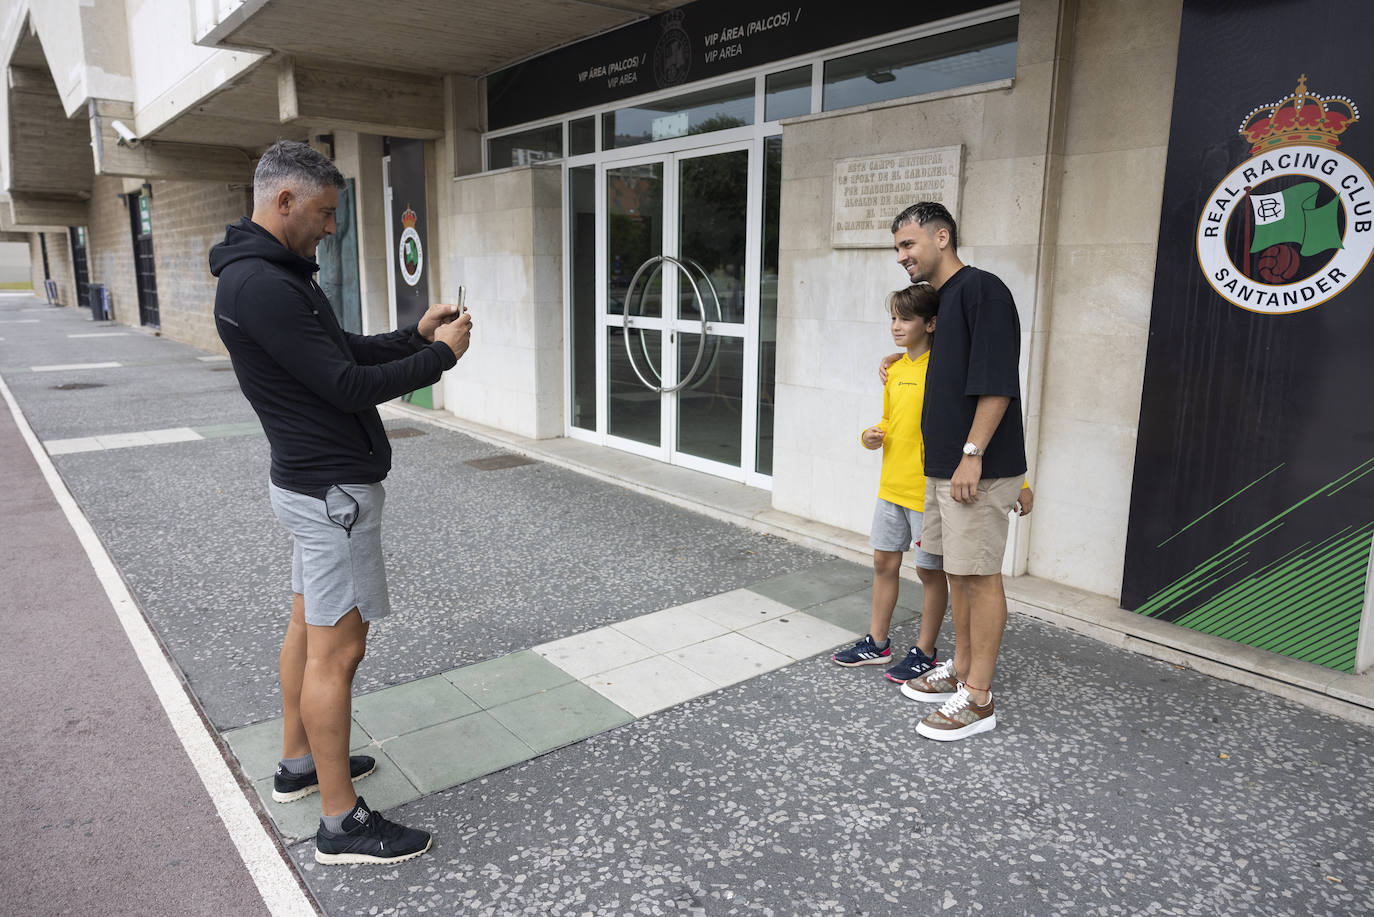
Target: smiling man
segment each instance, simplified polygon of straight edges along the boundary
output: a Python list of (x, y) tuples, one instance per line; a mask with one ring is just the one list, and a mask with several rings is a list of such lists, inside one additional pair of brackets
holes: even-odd
[(917, 725), (918, 734), (938, 740), (958, 740), (996, 727), (991, 685), (1008, 612), (1000, 571), (1008, 532), (1008, 514), (1016, 507), (1026, 469), (1019, 386), (1020, 324), (1012, 294), (994, 274), (963, 264), (957, 253), (957, 227), (951, 214), (939, 203), (921, 202), (906, 209), (893, 220), (892, 229), (897, 260), (912, 282), (927, 281), (940, 292), (939, 325), (929, 360), (921, 426), (924, 440), (926, 485), (923, 551), (943, 555), (956, 634), (956, 653), (945, 662), (903, 686), (905, 696), (942, 705)]
[(470, 346), (471, 317), (450, 305), (433, 305), (415, 326), (366, 337), (343, 331), (326, 296), (314, 280), (316, 246), (335, 229), (334, 214), (344, 178), (329, 159), (301, 142), (279, 141), (264, 153), (255, 170), (253, 215), (227, 227), (225, 240), (209, 251), (210, 270), (218, 279), (214, 316), (241, 388), (260, 419), (271, 448), (269, 497), (279, 519), (292, 536), (292, 609), (279, 660), (284, 722), (282, 758), (274, 778), (274, 800), (287, 803), (320, 791), (322, 813), (314, 857), (321, 863), (398, 862), (429, 850), (431, 835), (388, 821), (356, 795), (352, 783), (373, 772), (373, 758), (348, 755), (353, 677), (364, 655), (370, 622), (390, 613), (381, 543), (382, 483), (391, 467), (391, 448), (375, 405), (437, 381)]

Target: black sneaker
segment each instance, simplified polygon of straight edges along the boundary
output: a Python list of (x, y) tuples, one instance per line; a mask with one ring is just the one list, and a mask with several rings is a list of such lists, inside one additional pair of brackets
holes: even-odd
[(322, 864), (374, 863), (387, 864), (409, 860), (426, 852), (432, 844), (432, 837), (429, 833), (409, 828), (387, 820), (379, 813), (370, 810), (360, 795), (354, 809), (345, 819), (344, 830), (338, 833), (329, 832), (321, 825), (316, 836), (315, 861)]
[(866, 635), (864, 639), (848, 649), (839, 652), (832, 655), (832, 660), (841, 665), (850, 667), (866, 665), (880, 665), (889, 663), (891, 655), (890, 640), (888, 646), (880, 649), (870, 635)]
[(911, 679), (919, 677), (936, 666), (938, 657), (938, 648), (934, 648), (931, 655), (927, 656), (914, 645), (903, 661), (885, 672), (885, 676), (888, 680), (902, 684)]
[[(311, 770), (302, 774), (294, 774), (288, 771), (279, 763), (274, 774), (273, 800), (279, 803), (285, 803), (299, 800), (319, 790), (316, 770)], [(374, 772), (376, 764), (375, 759), (369, 756), (357, 755), (349, 758), (351, 780), (358, 781)]]

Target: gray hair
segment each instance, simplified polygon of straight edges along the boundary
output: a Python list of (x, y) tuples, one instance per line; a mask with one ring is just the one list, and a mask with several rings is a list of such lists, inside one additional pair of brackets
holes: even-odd
[(331, 160), (304, 143), (280, 139), (265, 151), (256, 166), (253, 184), (254, 208), (271, 207), (271, 201), (284, 187), (301, 196), (310, 196), (331, 185), (338, 188), (347, 186), (344, 177)]
[(924, 201), (909, 206), (896, 216), (892, 222), (891, 231), (894, 235), (903, 226), (913, 223), (923, 226), (928, 223), (934, 221), (939, 229), (940, 225), (948, 230), (950, 249), (957, 250), (957, 228), (954, 218), (942, 204), (936, 202)]

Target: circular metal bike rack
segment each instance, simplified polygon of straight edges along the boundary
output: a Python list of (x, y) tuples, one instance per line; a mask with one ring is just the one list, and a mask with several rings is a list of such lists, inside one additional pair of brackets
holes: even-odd
[[(699, 287), (689, 268), (689, 264), (701, 272), (716, 302), (716, 308), (719, 313), (718, 297), (709, 277), (701, 266), (690, 259), (685, 262), (669, 255), (656, 255), (648, 259), (636, 270), (627, 289), (625, 298), (624, 335), (626, 354), (631, 367), (644, 386), (650, 390), (660, 394), (676, 392), (692, 383), (703, 358), (708, 334), (708, 322), (706, 306)], [(701, 317), (701, 327), (697, 352), (691, 368), (676, 385), (670, 386), (657, 385), (649, 381), (636, 363), (630, 341), (630, 330), (634, 329), (631, 307), (635, 300), (636, 288), (640, 279), (650, 267), (665, 262), (670, 263), (680, 270), (690, 283)], [(640, 328), (641, 337), (644, 331)]]

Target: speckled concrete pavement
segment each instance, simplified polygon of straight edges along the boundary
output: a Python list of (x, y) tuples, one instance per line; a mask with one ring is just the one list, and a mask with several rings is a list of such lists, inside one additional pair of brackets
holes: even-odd
[[(902, 698), (877, 668), (844, 671), (820, 654), (391, 810), (387, 814), (437, 833), (432, 853), (392, 869), (317, 867), (307, 841), (290, 848), (311, 890), (329, 914), (1163, 914), (1357, 914), (1374, 912), (1372, 732), (1267, 695), (1013, 617), (998, 675), (998, 730), (962, 743), (936, 744), (913, 735), (923, 707)], [(360, 693), (400, 684), (741, 587), (797, 582), (793, 607), (805, 608), (807, 574), (836, 560), (538, 462), (486, 472), (465, 463), (500, 451), (460, 433), (406, 420), (388, 483), (388, 566), (396, 615), (377, 627), (357, 684)], [(56, 456), (54, 460), (219, 731), (276, 717), (275, 655), (285, 621), (289, 545), (266, 504), (266, 444), (258, 434)], [(252, 421), (231, 374), (190, 348), (144, 335), (72, 339), (66, 333), (96, 330), (77, 313), (61, 310), (39, 323), (0, 327), (0, 370), (41, 438), (54, 439)], [(28, 366), (119, 360), (120, 368), (33, 374)], [(893, 631), (899, 646), (915, 637), (911, 622)], [(104, 388), (54, 389), (74, 381)]]

